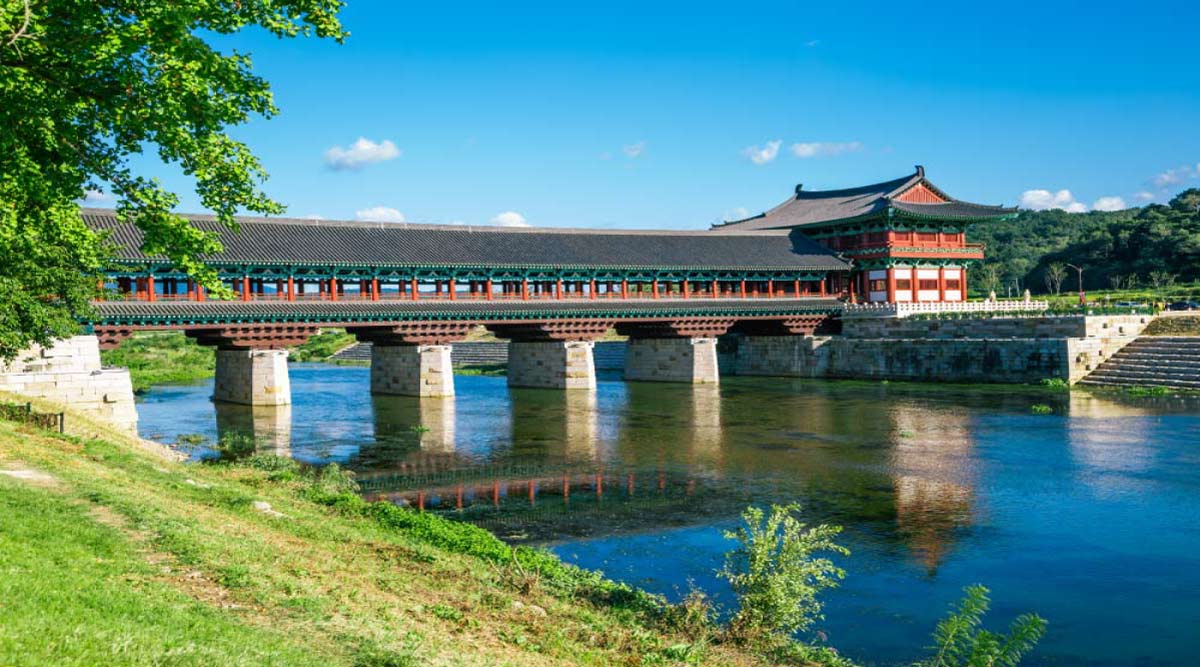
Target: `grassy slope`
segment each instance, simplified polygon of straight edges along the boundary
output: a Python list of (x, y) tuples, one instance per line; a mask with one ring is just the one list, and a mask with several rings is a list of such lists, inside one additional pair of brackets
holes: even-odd
[(104, 365), (129, 368), (135, 391), (141, 392), (156, 384), (191, 382), (213, 376), (215, 367), (215, 355), (213, 349), (200, 346), (181, 332), (149, 332), (135, 335), (115, 349), (101, 352)]
[[(312, 500), (312, 487), (302, 481), (270, 481), (270, 473), (254, 468), (186, 464), (165, 460), (132, 443), (51, 435), (0, 421), (0, 468), (30, 467), (52, 474), (58, 482), (47, 488), (28, 487), (25, 482), (0, 481), (0, 572), (20, 575), (0, 577), (0, 664), (60, 665), (211, 664), (441, 665), (672, 664), (687, 654), (690, 664), (753, 665), (756, 659), (731, 648), (694, 643), (617, 596), (597, 600), (584, 585), (572, 596), (507, 565), (460, 553), (494, 549), (494, 543), (426, 515), (344, 501), (335, 506)], [(252, 507), (256, 500), (267, 501), (285, 517), (272, 517)]]

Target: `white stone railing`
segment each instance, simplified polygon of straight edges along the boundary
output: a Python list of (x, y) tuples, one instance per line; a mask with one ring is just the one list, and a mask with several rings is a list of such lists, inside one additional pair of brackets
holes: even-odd
[(914, 315), (950, 313), (1025, 313), (1046, 311), (1049, 307), (1048, 301), (1020, 300), (992, 301), (948, 302), (915, 302), (847, 304), (843, 306), (843, 317), (892, 317), (901, 318)]

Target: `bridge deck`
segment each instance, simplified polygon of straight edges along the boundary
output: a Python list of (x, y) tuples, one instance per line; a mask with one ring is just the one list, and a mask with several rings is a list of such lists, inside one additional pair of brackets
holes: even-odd
[(370, 323), (429, 321), (464, 321), (486, 323), (522, 322), (569, 319), (628, 321), (649, 321), (697, 317), (712, 318), (765, 319), (792, 316), (831, 314), (840, 311), (841, 305), (836, 298), (809, 298), (711, 299), (654, 299), (613, 301), (573, 300), (503, 302), (499, 301), (390, 301), (382, 302), (360, 301), (284, 302), (280, 301), (129, 302), (107, 301), (94, 303), (96, 314), (90, 323), (97, 326), (122, 326), (136, 328), (177, 328), (230, 323), (289, 323), (340, 326)]

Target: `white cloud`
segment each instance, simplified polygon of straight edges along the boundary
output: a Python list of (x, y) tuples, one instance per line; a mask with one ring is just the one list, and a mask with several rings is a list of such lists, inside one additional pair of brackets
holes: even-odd
[(1169, 169), (1155, 176), (1151, 181), (1156, 187), (1163, 188), (1173, 185), (1177, 185), (1189, 180), (1200, 178), (1200, 163), (1193, 165), (1186, 165), (1173, 169)]
[(525, 217), (518, 213), (513, 211), (507, 211), (496, 215), (489, 221), (493, 224), (503, 227), (529, 227)]
[(87, 189), (84, 194), (83, 201), (91, 203), (107, 202), (115, 200), (113, 196), (102, 191), (93, 189)]
[(1123, 198), (1118, 196), (1104, 196), (1096, 200), (1092, 205), (1092, 209), (1099, 211), (1118, 211), (1128, 208)]
[(1148, 191), (1140, 191), (1134, 194), (1135, 199), (1140, 201), (1147, 202), (1151, 201), (1155, 198), (1154, 194)]
[(1059, 209), (1075, 213), (1088, 211), (1088, 207), (1084, 204), (1075, 200), (1071, 192), (1066, 189), (1053, 192), (1043, 189), (1035, 189), (1023, 192), (1020, 198), (1020, 205), (1025, 208), (1035, 210)]
[(630, 145), (624, 145), (622, 148), (622, 152), (631, 159), (635, 159), (639, 157), (644, 153), (646, 146), (646, 141), (642, 140)]
[(390, 222), (405, 222), (406, 219), (403, 213), (394, 208), (382, 206), (373, 207), (356, 211), (356, 218), (361, 221)]
[(768, 141), (765, 146), (761, 147), (755, 146), (749, 146), (743, 150), (743, 154), (751, 160), (755, 165), (762, 165), (773, 161), (777, 156), (782, 142), (779, 139), (774, 141)]
[(791, 151), (798, 158), (808, 158), (826, 156), (834, 156), (846, 153), (862, 151), (864, 147), (862, 143), (858, 141), (849, 142), (804, 142), (792, 144)]
[(744, 207), (736, 207), (726, 212), (723, 218), (724, 221), (741, 220), (749, 217), (749, 211)]
[(392, 141), (387, 140), (377, 143), (363, 137), (361, 137), (348, 147), (334, 146), (327, 150), (324, 155), (325, 162), (330, 167), (336, 170), (353, 170), (358, 169), (368, 164), (391, 160), (400, 156), (401, 152)]

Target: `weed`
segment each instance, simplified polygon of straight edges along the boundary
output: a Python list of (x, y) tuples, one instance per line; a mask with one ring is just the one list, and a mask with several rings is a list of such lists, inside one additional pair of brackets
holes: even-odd
[(1031, 413), (1038, 415), (1045, 415), (1052, 414), (1053, 410), (1051, 406), (1044, 404), (1033, 404), (1030, 409)]
[(972, 667), (976, 665), (985, 665), (999, 667), (1016, 667), (1024, 655), (1034, 647), (1043, 635), (1047, 624), (1045, 620), (1034, 614), (1024, 614), (1014, 620), (1007, 635), (981, 629), (982, 619), (991, 606), (987, 588), (979, 584), (964, 588), (964, 597), (946, 618), (938, 623), (933, 636), (935, 643), (933, 656), (921, 663), (921, 667)]
[(1070, 388), (1069, 384), (1065, 379), (1052, 377), (1053, 378), (1043, 378), (1039, 383), (1039, 385), (1045, 388), (1056, 390), (1066, 390)]

